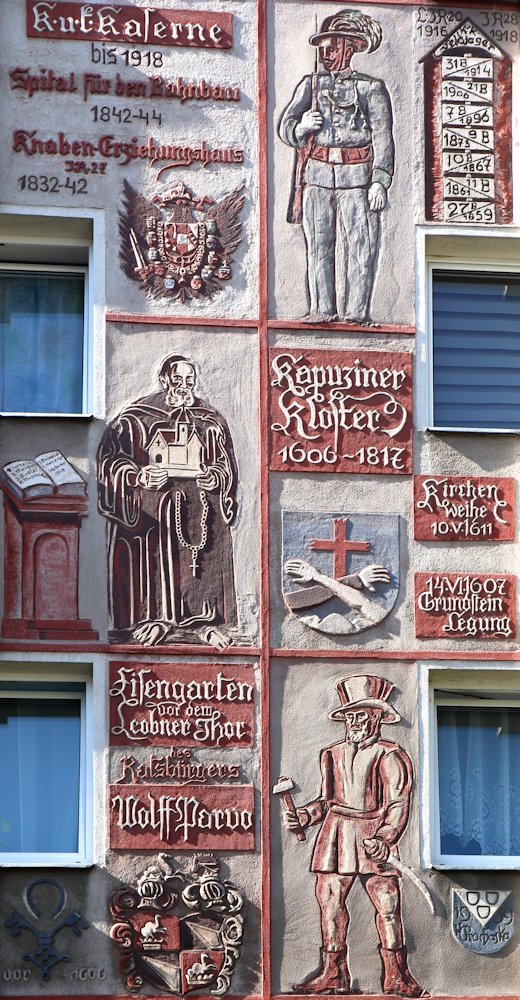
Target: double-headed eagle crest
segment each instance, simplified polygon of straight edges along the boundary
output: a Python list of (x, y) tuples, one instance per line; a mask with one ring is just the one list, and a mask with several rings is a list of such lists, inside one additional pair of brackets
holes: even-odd
[[(242, 185), (217, 202), (206, 196), (198, 198), (181, 181), (169, 191), (148, 200), (125, 181), (124, 186), (124, 209), (120, 213), (119, 227), (121, 239), (120, 258), (124, 272), (131, 279), (140, 281), (153, 297), (167, 297), (175, 301), (183, 302), (204, 297), (209, 298), (222, 288), (221, 283), (230, 279), (232, 275), (231, 265), (234, 253), (240, 242), (241, 224), (238, 217), (243, 205)], [(163, 218), (163, 212), (169, 217)]]

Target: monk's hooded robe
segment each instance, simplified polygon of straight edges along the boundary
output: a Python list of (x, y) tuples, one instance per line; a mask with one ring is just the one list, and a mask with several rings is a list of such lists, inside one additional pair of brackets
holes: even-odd
[[(137, 401), (121, 413), (106, 429), (98, 450), (98, 504), (100, 512), (108, 518), (108, 574), (110, 641), (133, 642), (133, 629), (140, 623), (157, 620), (172, 627), (162, 640), (188, 642), (205, 640), (210, 626), (236, 626), (236, 611), (232, 543), (230, 528), (236, 514), (237, 468), (229, 429), (221, 415), (207, 403), (196, 398), (192, 407), (167, 408), (165, 392), (160, 392)], [(151, 464), (148, 451), (158, 431), (173, 441), (182, 424), (189, 426), (182, 431), (200, 447), (201, 471), (199, 476), (181, 478), (170, 472), (167, 484), (158, 490), (147, 489), (137, 483), (141, 467)], [(201, 477), (211, 484), (205, 490), (196, 479)]]

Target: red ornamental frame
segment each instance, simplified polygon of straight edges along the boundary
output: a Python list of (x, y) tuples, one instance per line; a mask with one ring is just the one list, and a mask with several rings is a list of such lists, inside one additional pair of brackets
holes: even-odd
[[(309, 658), (347, 664), (351, 661), (391, 662), (398, 661), (409, 663), (412, 670), (416, 660), (486, 662), (520, 662), (520, 650), (483, 651), (430, 648), (407, 650), (370, 650), (353, 648), (324, 650), (270, 647), (269, 514), (269, 351), (271, 330), (309, 332), (309, 325), (299, 321), (268, 318), (268, 171), (266, 137), (268, 129), (267, 101), (268, 71), (266, 22), (268, 0), (257, 0), (257, 28), (258, 184), (260, 212), (259, 231), (258, 318), (243, 320), (224, 318), (166, 317), (147, 314), (106, 313), (106, 322), (127, 323), (169, 327), (210, 327), (215, 330), (240, 329), (257, 333), (259, 348), (259, 466), (260, 488), (259, 562), (260, 583), (259, 640), (257, 647), (230, 647), (224, 656), (212, 655), (212, 664), (223, 665), (236, 658), (258, 661), (260, 674), (258, 739), (260, 759), (260, 832), (258, 845), (261, 861), (261, 992), (247, 1000), (283, 1000), (294, 994), (272, 994), (271, 989), (270, 831), (271, 787), (277, 776), (270, 773), (270, 712), (269, 689), (270, 660), (298, 662)], [(130, 663), (143, 656), (143, 647), (95, 642), (0, 641), (0, 651), (49, 653), (56, 652), (123, 654)], [(181, 645), (165, 646), (154, 649), (154, 658), (201, 656), (201, 646)], [(415, 335), (415, 328), (410, 325), (389, 325), (376, 330), (378, 338), (401, 336), (406, 339)], [(322, 327), (328, 332), (365, 333), (367, 328), (345, 323), (330, 323)], [(466, 996), (445, 994), (441, 1000), (514, 1000), (513, 995)], [(474, 8), (476, 4), (463, 0), (444, 0), (444, 7)], [(383, 0), (386, 6), (417, 7), (417, 0)], [(511, 10), (511, 3), (498, 0), (493, 9)], [(127, 993), (107, 994), (107, 1000), (125, 1000)], [(437, 0), (421, 0), (423, 7), (437, 8)], [(82, 994), (83, 1000), (99, 1000), (100, 994)], [(46, 1000), (63, 1000), (63, 995), (49, 994)], [(363, 6), (379, 4), (381, 0), (363, 0)], [(357, 1000), (374, 1000), (374, 995), (359, 995)], [(150, 1000), (157, 1000), (165, 995), (147, 994)], [(414, 485), (409, 477), (407, 483), (411, 494)], [(235, 1000), (234, 994), (229, 994), (229, 1000)]]

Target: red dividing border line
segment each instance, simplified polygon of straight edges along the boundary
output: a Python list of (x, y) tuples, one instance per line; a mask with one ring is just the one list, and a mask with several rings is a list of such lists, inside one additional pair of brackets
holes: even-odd
[(269, 745), (270, 725), (269, 680), (270, 617), (269, 558), (269, 431), (268, 408), (268, 262), (267, 117), (267, 0), (257, 0), (257, 63), (259, 224), (258, 311), (260, 319), (258, 331), (259, 389), (259, 467), (260, 491), (260, 662), (260, 786), (261, 808), (260, 858), (261, 868), (261, 985), (263, 1000), (269, 1000), (271, 989), (270, 932), (270, 753)]
[(98, 643), (37, 642), (6, 640), (0, 642), (0, 652), (74, 653), (124, 655), (130, 657), (165, 657), (193, 655), (199, 657), (211, 657), (212, 661), (225, 663), (231, 659), (248, 657), (257, 658), (265, 655), (274, 659), (353, 660), (404, 661), (433, 660), (462, 660), (487, 662), (520, 661), (520, 649), (499, 651), (482, 649), (476, 650), (461, 649), (453, 650), (418, 648), (410, 650), (346, 649), (321, 650), (300, 648), (273, 648), (269, 650), (267, 643), (265, 647), (231, 647), (221, 654), (214, 653), (204, 647), (183, 645), (154, 647), (132, 646)]
[(180, 326), (211, 327), (215, 332), (220, 328), (256, 329), (258, 325), (258, 320), (249, 318), (240, 319), (217, 317), (205, 317), (193, 316), (173, 317), (161, 315), (117, 313), (105, 312), (105, 322), (141, 324), (160, 326)]
[(406, 335), (415, 336), (416, 328), (412, 325), (401, 324), (361, 325), (353, 323), (337, 322), (311, 324), (296, 320), (272, 319), (267, 322), (270, 329), (287, 330), (298, 330), (304, 332), (313, 332), (317, 330), (324, 333), (333, 332), (364, 334), (368, 336), (376, 335), (381, 336)]

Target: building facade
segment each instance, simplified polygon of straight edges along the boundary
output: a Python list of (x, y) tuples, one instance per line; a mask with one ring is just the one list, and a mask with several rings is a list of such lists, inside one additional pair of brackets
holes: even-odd
[(514, 922), (520, 894), (520, 687), (516, 581), (519, 549), (516, 510), (520, 424), (520, 14), (517, 3), (284, 0), (196, 0), (107, 4), (77, 0), (3, 0), (3, 162), (0, 218), (3, 610), (0, 647), (0, 751), (4, 766), (0, 804), (0, 984), (6, 997), (224, 996), (260, 998), (346, 994), (487, 998), (519, 995), (520, 951)]

